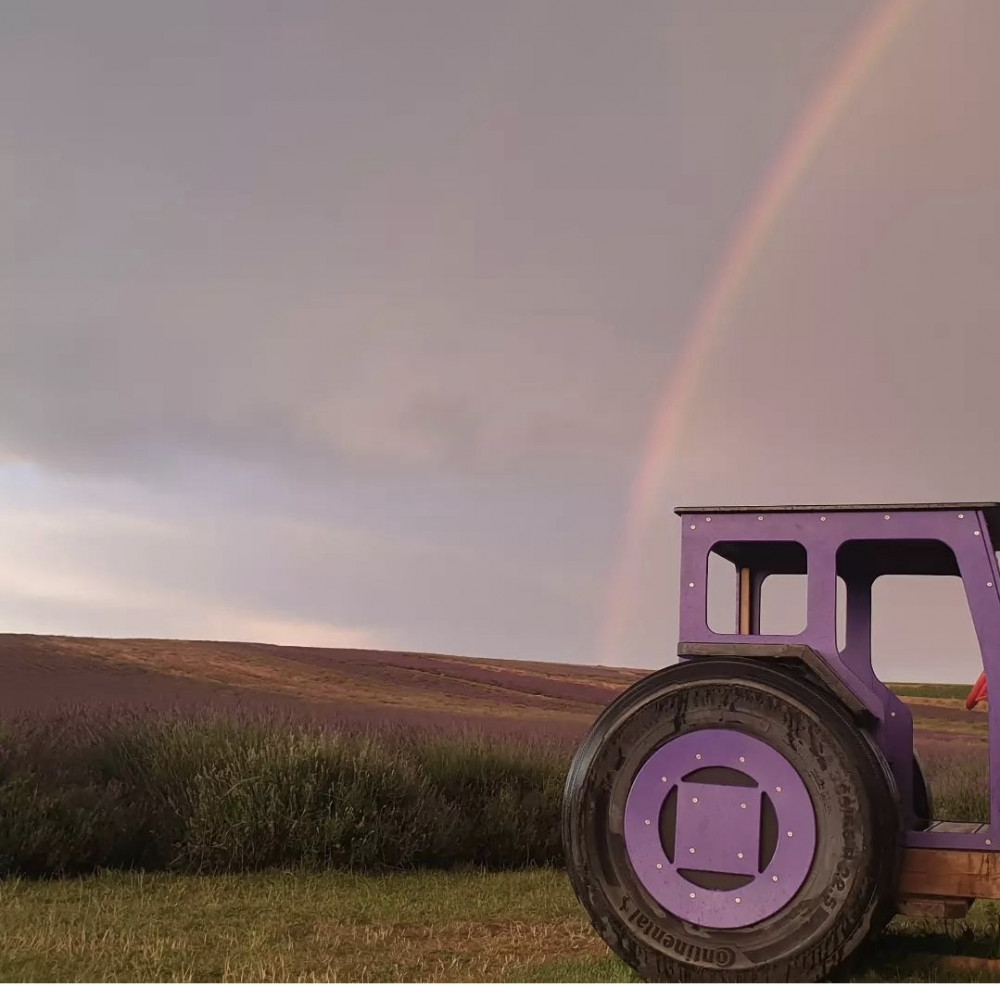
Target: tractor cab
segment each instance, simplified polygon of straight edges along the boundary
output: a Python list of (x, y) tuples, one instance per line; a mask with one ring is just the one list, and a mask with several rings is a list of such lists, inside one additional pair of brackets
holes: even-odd
[[(965, 703), (970, 710), (987, 696), (987, 661), (1000, 661), (1000, 582), (995, 545), (1000, 544), (1000, 506), (992, 504), (936, 504), (758, 508), (682, 508), (682, 569), (679, 653), (682, 659), (725, 654), (777, 658), (781, 655), (820, 680), (869, 723), (869, 730), (889, 763), (902, 798), (904, 819), (910, 829), (922, 829), (930, 822), (930, 797), (913, 749), (912, 717), (907, 706), (878, 678), (872, 666), (872, 585), (882, 576), (952, 576), (961, 578), (984, 660), (984, 670)], [(799, 634), (761, 634), (761, 598), (767, 579), (779, 575), (802, 575), (807, 583), (806, 620)], [(728, 634), (708, 627), (707, 572), (713, 555), (731, 562), (735, 570), (736, 624)], [(837, 645), (838, 580), (846, 598), (846, 644)], [(992, 807), (1000, 819), (1000, 805)]]
[[(1000, 503), (943, 504), (682, 508), (678, 663), (652, 673), (617, 698), (592, 727), (570, 766), (564, 805), (564, 841), (570, 876), (577, 894), (608, 944), (647, 979), (817, 979), (827, 976), (895, 913), (953, 917), (964, 913), (975, 898), (1000, 898), (1000, 709), (987, 708), (990, 820), (976, 823), (935, 820), (929, 787), (914, 752), (912, 714), (872, 667), (872, 586), (882, 576), (953, 576), (961, 579), (982, 655), (983, 673), (965, 703), (971, 709), (986, 696), (986, 681), (1000, 676)], [(801, 626), (776, 628), (762, 618), (762, 601), (769, 578), (795, 575), (805, 587)], [(719, 559), (731, 566), (732, 620), (721, 626), (710, 611), (709, 573)]]

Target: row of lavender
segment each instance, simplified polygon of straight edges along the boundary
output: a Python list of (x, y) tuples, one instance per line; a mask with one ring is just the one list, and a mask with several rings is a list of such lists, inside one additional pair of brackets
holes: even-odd
[[(438, 727), (365, 730), (260, 717), (92, 711), (80, 709), (40, 718), (27, 716), (0, 722), (0, 875), (44, 876), (85, 873), (101, 868), (165, 869), (189, 872), (245, 871), (270, 867), (330, 867), (366, 870), (468, 866), (500, 868), (561, 864), (559, 825), (561, 793), (572, 744), (552, 738), (444, 732)], [(984, 760), (970, 753), (979, 747), (946, 744), (923, 752), (940, 816), (981, 820), (987, 810)]]

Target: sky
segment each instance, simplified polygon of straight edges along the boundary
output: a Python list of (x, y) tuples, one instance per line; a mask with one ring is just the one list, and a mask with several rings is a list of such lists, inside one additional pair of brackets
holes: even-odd
[[(609, 655), (601, 642), (634, 487), (656, 413), (720, 261), (805, 111), (879, 6), (867, 0), (730, 0), (331, 2), (9, 0), (0, 18), (0, 631), (265, 641), (653, 667), (675, 660), (680, 504), (1000, 500), (993, 392), (1000, 349), (1000, 139), (995, 128), (1000, 6), (991, 0), (915, 0), (783, 201), (688, 392), (652, 515), (642, 528), (621, 631)], [(931, 579), (929, 586), (887, 585), (876, 597), (876, 668), (893, 678), (973, 681), (982, 666), (960, 593)]]

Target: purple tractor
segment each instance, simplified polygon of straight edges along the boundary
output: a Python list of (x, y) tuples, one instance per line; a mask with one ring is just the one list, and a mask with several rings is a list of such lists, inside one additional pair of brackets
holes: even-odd
[[(576, 752), (565, 787), (563, 837), (571, 884), (600, 935), (643, 978), (653, 981), (798, 981), (823, 979), (846, 964), (857, 948), (896, 914), (961, 917), (975, 898), (1000, 898), (1000, 726), (989, 706), (990, 823), (934, 822), (929, 791), (913, 749), (913, 722), (908, 708), (873, 672), (871, 650), (872, 584), (882, 575), (954, 575), (962, 579), (989, 678), (1000, 676), (1000, 504), (931, 504), (878, 506), (678, 508), (683, 522), (679, 662), (642, 678), (601, 714)], [(786, 573), (806, 577), (806, 628), (792, 635), (760, 634), (760, 593), (767, 577)], [(734, 565), (737, 601), (734, 625), (726, 634), (709, 630), (708, 571), (712, 552)], [(837, 577), (846, 585), (846, 641), (838, 648)], [(985, 696), (984, 676), (970, 694), (969, 706)]]

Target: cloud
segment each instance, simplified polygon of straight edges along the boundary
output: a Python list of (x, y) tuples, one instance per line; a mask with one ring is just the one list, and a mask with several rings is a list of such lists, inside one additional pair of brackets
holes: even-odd
[(196, 490), (170, 503), (170, 511), (120, 497), (114, 510), (86, 507), (85, 491), (67, 482), (62, 502), (43, 509), (0, 504), (0, 611), (6, 630), (111, 635), (249, 639), (332, 646), (398, 648), (529, 657), (584, 656), (599, 583), (566, 560), (541, 551), (530, 565), (519, 564), (487, 540), (478, 545), (335, 523), (322, 517), (296, 518), (243, 507), (226, 512), (201, 503)]
[[(192, 592), (170, 578), (173, 574), (149, 570), (142, 577), (121, 564), (124, 544), (138, 542), (147, 552), (153, 543), (174, 544), (192, 536), (187, 531), (154, 519), (90, 510), (53, 512), (0, 509), (0, 592), (7, 631), (67, 632), (66, 615), (76, 615), (73, 634), (121, 636), (125, 633), (182, 638), (210, 638), (284, 644), (358, 648), (377, 647), (377, 638), (370, 630), (336, 625), (327, 621), (299, 619), (265, 608), (241, 608), (223, 586), (215, 586), (215, 594)], [(108, 558), (96, 566), (85, 548), (95, 540), (104, 546)], [(26, 611), (51, 615), (41, 620), (12, 616)]]
[[(332, 634), (425, 649), (527, 657), (590, 658), (628, 493), (654, 406), (710, 272), (791, 123), (870, 3), (807, 5), (788, 0), (732, 10), (726, 31), (697, 4), (650, 4), (621, 19), (600, 3), (506, 4), (386, 9), (364, 3), (294, 8), (277, 17), (271, 4), (137, 6), (97, 0), (83, 12), (34, 4), (0, 7), (0, 112), (5, 122), (0, 279), (0, 540), (0, 615), (8, 626), (173, 634)], [(1000, 151), (988, 105), (996, 80), (993, 5), (926, 5), (854, 101), (775, 227), (690, 404), (660, 514), (646, 535), (642, 582), (624, 660), (663, 665), (674, 655), (678, 502), (807, 501), (988, 497), (1000, 478), (988, 446), (998, 347), (996, 188)]]
[[(790, 44), (767, 17), (741, 15), (737, 44), (680, 8), (653, 5), (626, 19), (610, 17), (600, 4), (565, 3), (560, 17), (529, 4), (481, 5), (457, 18), (449, 2), (391, 17), (368, 4), (298, 10), (278, 19), (266, 4), (182, 8), (170, 13), (100, 2), (86, 17), (25, 8), (3, 10), (0, 106), (9, 131), (4, 176), (10, 235), (2, 267), (0, 358), (0, 448), (52, 468), (99, 473), (185, 473), (195, 458), (261, 463), (286, 473), (411, 472), (536, 477), (567, 471), (605, 477), (627, 471), (709, 263), (801, 96), (787, 79), (810, 80), (851, 23), (858, 4), (806, 17), (787, 4), (784, 29), (811, 27)], [(720, 79), (717, 66), (767, 91)], [(699, 59), (684, 39), (699, 37)]]
[(206, 637), (223, 640), (310, 647), (360, 649), (375, 649), (380, 647), (377, 633), (362, 629), (348, 628), (317, 622), (298, 621), (263, 617), (237, 611), (211, 611), (194, 617), (190, 622), (192, 627), (205, 628), (197, 633), (179, 634), (184, 637)]

